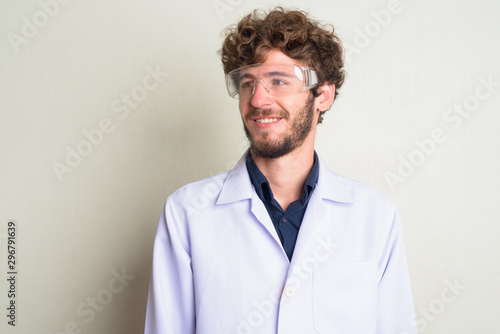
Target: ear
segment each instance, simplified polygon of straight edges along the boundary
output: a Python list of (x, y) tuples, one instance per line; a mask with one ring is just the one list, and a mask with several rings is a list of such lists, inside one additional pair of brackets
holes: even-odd
[(317, 107), (319, 111), (325, 111), (329, 109), (334, 100), (335, 96), (335, 86), (334, 84), (326, 85), (326, 84), (320, 87), (319, 86), (318, 92), (321, 94), (317, 99), (318, 106)]

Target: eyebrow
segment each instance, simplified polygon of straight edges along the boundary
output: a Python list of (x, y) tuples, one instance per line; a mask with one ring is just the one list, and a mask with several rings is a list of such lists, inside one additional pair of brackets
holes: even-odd
[(265, 77), (279, 76), (290, 77), (294, 77), (294, 75), (284, 72), (275, 71), (273, 71), (275, 72), (270, 72), (265, 74)]
[[(268, 72), (264, 74), (264, 77), (272, 77), (279, 76), (286, 77), (290, 77), (292, 78), (297, 76), (285, 72), (277, 71), (271, 71), (273, 72)], [(244, 79), (250, 78), (255, 76), (249, 73), (245, 73), (247, 74), (240, 75), (239, 80), (240, 81)]]
[(253, 77), (253, 75), (249, 73), (244, 74), (239, 76), (239, 81), (243, 81), (241, 80), (248, 78)]

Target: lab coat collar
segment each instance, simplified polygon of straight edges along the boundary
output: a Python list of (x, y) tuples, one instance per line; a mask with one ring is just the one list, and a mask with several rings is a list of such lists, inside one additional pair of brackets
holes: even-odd
[[(246, 166), (246, 155), (250, 153), (248, 149), (232, 170), (229, 171), (216, 204), (224, 204), (252, 198), (254, 191), (252, 184), (250, 180)], [(337, 202), (350, 203), (354, 200), (351, 189), (347, 182), (340, 176), (330, 171), (320, 156), (319, 158), (319, 175), (316, 190), (323, 199)]]
[(319, 157), (319, 174), (317, 188), (316, 190), (319, 192), (322, 198), (327, 200), (344, 203), (352, 203), (354, 199), (351, 188), (344, 178), (337, 174), (330, 171), (328, 167), (322, 159), (323, 158)]
[(249, 150), (247, 150), (240, 159), (232, 170), (229, 171), (227, 176), (222, 187), (220, 194), (217, 201), (217, 204), (224, 204), (252, 198), (253, 192), (254, 191), (246, 166), (246, 155), (249, 154)]

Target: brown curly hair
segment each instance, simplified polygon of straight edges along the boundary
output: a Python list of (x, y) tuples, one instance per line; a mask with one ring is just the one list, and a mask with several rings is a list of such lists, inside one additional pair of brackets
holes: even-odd
[[(310, 90), (315, 97), (319, 96), (318, 87), (327, 84), (335, 84), (335, 98), (345, 79), (344, 64), (344, 52), (340, 39), (334, 32), (333, 25), (325, 25), (309, 18), (306, 12), (295, 10), (286, 10), (281, 7), (277, 7), (268, 13), (256, 10), (246, 16), (236, 25), (227, 28), (224, 33), (225, 39), (219, 52), (222, 61), (225, 74), (242, 66), (263, 62), (271, 49), (278, 49), (290, 58), (302, 61), (306, 65), (317, 71), (319, 85)], [(319, 116), (318, 123), (322, 122), (324, 111)]]

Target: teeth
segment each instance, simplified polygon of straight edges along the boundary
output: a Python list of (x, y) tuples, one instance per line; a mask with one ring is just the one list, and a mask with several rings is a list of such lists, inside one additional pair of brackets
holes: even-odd
[(267, 118), (263, 119), (257, 119), (256, 122), (261, 123), (268, 123), (277, 122), (278, 120), (278, 118)]

